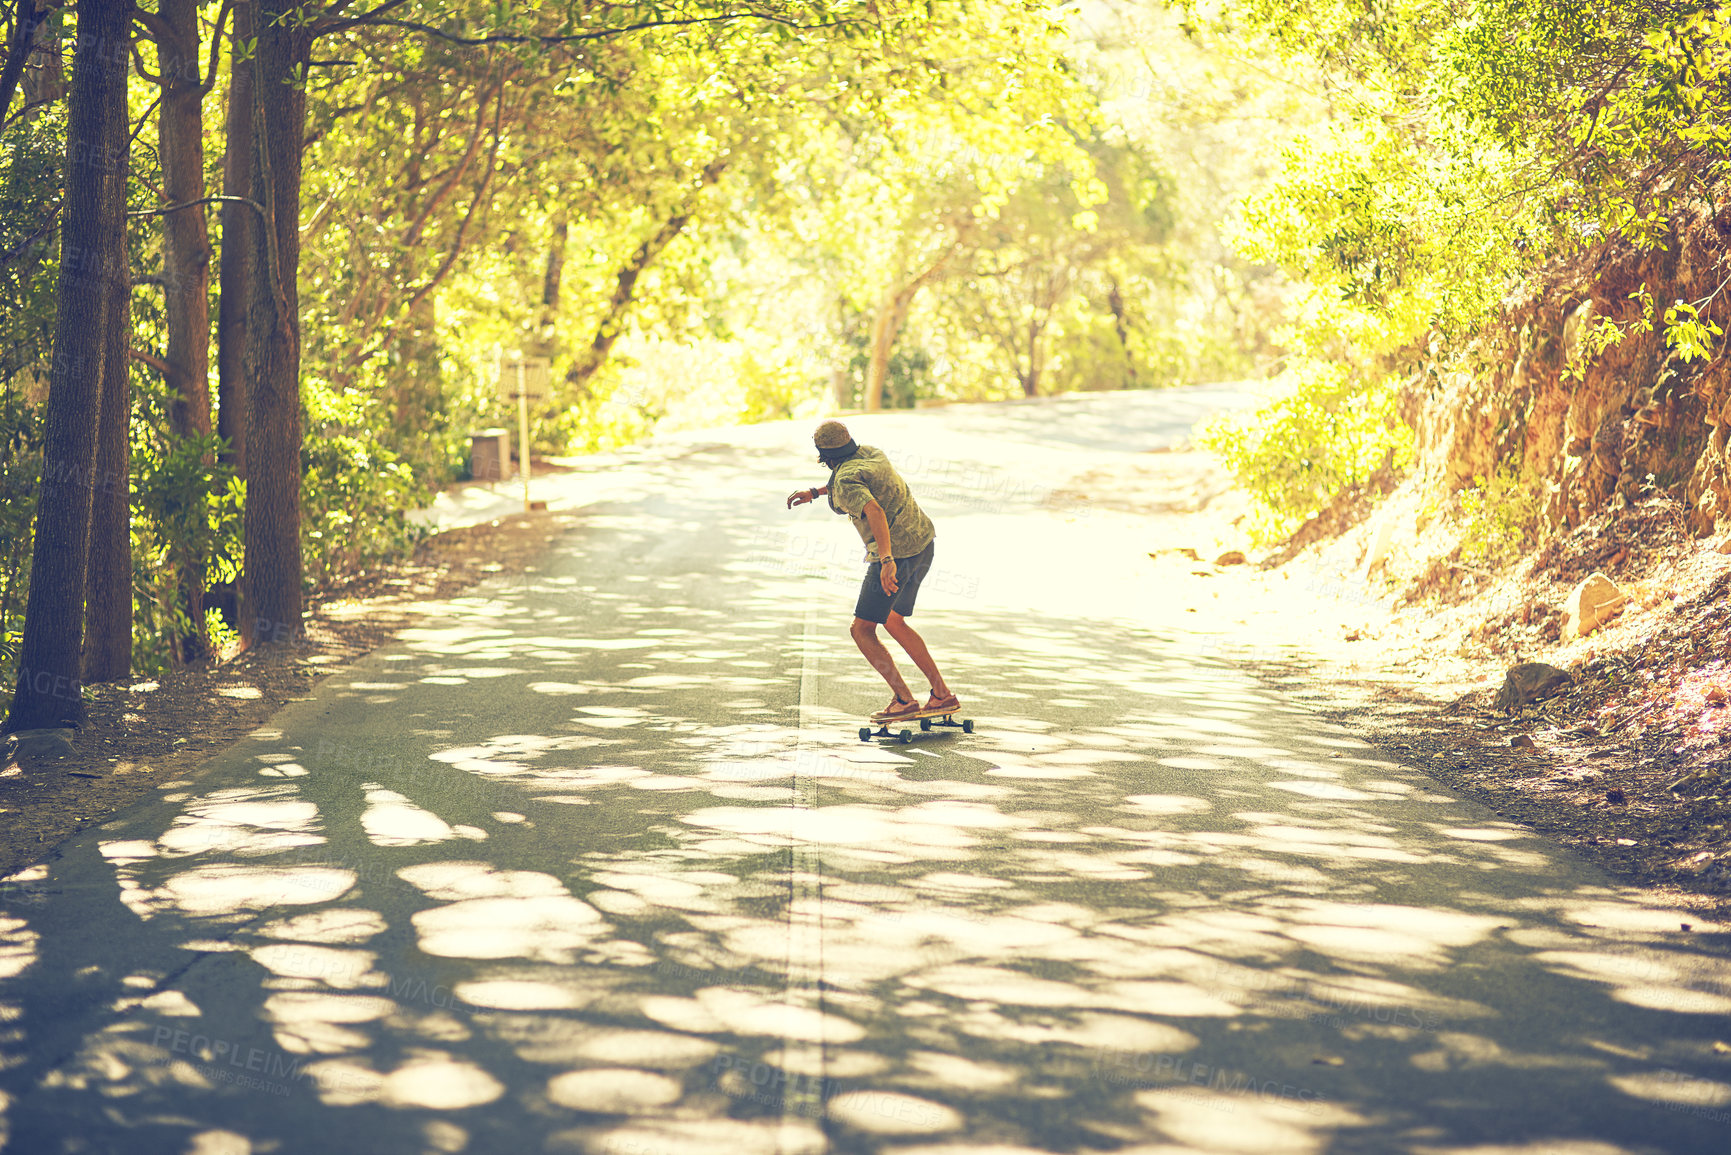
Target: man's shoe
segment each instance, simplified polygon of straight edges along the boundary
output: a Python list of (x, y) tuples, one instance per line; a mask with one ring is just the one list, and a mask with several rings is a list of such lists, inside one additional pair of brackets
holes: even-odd
[(898, 698), (889, 706), (872, 716), (872, 720), (882, 722), (893, 721), (913, 716), (921, 712), (921, 708), (917, 700), (902, 700)]

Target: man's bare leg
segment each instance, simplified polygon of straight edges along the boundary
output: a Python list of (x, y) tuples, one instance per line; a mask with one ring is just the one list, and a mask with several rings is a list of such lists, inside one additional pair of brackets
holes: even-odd
[(924, 675), (928, 678), (934, 701), (950, 698), (950, 691), (923, 640), (903, 616), (893, 611), (888, 616), (886, 628), (890, 634), (907, 653)]
[(888, 650), (877, 637), (876, 624), (868, 620), (855, 617), (850, 632), (856, 644), (869, 663), (884, 679), (895, 694), (898, 701), (914, 701), (913, 695), (900, 674)]

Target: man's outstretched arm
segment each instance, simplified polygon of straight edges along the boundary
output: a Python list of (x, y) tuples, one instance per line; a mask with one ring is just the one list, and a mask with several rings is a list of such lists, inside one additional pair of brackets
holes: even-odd
[(787, 499), (787, 509), (815, 501), (819, 497), (830, 493), (828, 486), (793, 492)]

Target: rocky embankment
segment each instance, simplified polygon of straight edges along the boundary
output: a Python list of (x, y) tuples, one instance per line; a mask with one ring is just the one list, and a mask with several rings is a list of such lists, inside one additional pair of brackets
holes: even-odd
[(1330, 507), (1264, 563), (1337, 607), (1344, 631), (1366, 647), (1360, 659), (1326, 662), (1337, 685), (1370, 687), (1387, 717), (1361, 719), (1422, 756), (1437, 776), (1485, 797), (1513, 816), (1574, 842), (1622, 876), (1731, 900), (1731, 628), (1731, 364), (1718, 337), (1704, 357), (1665, 325), (1693, 314), (1731, 330), (1731, 209), (1686, 221), (1663, 251), (1606, 245), (1588, 261), (1552, 270), (1528, 296), (1510, 302), (1468, 356), (1414, 376), (1399, 409), (1414, 435), (1415, 465), (1400, 477), (1386, 471)]

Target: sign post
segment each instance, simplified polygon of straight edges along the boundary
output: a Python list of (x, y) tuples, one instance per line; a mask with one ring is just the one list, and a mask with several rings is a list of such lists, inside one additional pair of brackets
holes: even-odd
[(542, 400), (548, 395), (550, 360), (546, 357), (516, 355), (507, 359), (502, 359), (499, 380), (499, 390), (502, 397), (516, 397), (519, 414), (519, 455), (524, 494), (524, 511), (529, 512), (531, 508), (530, 494), (529, 399)]

